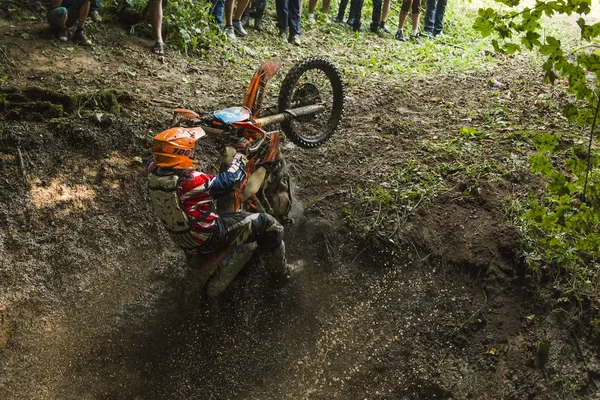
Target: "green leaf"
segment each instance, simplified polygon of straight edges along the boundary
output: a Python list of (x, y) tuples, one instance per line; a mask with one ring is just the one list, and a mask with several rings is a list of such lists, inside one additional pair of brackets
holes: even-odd
[(545, 133), (534, 137), (533, 141), (535, 145), (539, 152), (553, 152), (558, 142), (555, 136), (549, 133)]
[(539, 173), (545, 176), (549, 176), (554, 170), (553, 166), (545, 155), (540, 153), (536, 153), (528, 159), (531, 165), (531, 171)]

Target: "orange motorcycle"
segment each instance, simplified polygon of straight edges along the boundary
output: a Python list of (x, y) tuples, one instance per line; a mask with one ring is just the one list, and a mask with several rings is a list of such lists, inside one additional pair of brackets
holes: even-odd
[[(252, 143), (248, 162), (246, 166), (247, 178), (231, 195), (217, 199), (217, 212), (231, 212), (240, 211), (269, 213), (285, 225), (293, 222), (289, 216), (293, 201), (291, 177), (281, 150), (282, 133), (296, 145), (307, 148), (319, 146), (329, 139), (338, 127), (344, 113), (344, 89), (340, 74), (332, 63), (322, 57), (311, 57), (297, 63), (287, 74), (282, 83), (276, 107), (263, 107), (267, 83), (279, 70), (281, 63), (277, 60), (270, 60), (262, 64), (255, 73), (247, 90), (242, 106), (224, 109), (203, 117), (188, 109), (175, 109), (171, 126), (188, 126), (199, 134), (229, 135), (234, 138), (244, 137)], [(227, 248), (208, 256), (202, 255), (203, 259), (195, 264), (197, 268), (188, 268), (188, 276), (183, 294), (185, 304), (192, 297), (205, 293), (212, 298), (219, 295), (232, 281), (250, 259), (256, 248), (255, 244), (249, 243), (241, 246)], [(229, 165), (235, 153), (234, 147), (227, 147), (223, 165)], [(267, 131), (266, 127), (279, 124), (280, 130)]]

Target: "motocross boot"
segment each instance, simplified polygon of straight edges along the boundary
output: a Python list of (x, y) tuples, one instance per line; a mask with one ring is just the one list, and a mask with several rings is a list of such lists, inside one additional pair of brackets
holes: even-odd
[(272, 277), (272, 285), (277, 289), (286, 285), (290, 277), (290, 273), (285, 254), (285, 244), (283, 240), (278, 248), (270, 252), (265, 252), (261, 255), (263, 260)]

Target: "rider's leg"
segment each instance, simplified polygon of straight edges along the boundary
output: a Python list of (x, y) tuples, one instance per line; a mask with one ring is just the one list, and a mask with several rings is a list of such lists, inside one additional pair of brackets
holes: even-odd
[(226, 246), (233, 245), (239, 246), (245, 243), (256, 242), (265, 262), (266, 266), (274, 277), (279, 278), (287, 276), (287, 266), (285, 258), (285, 247), (283, 243), (283, 238), (284, 228), (275, 218), (268, 214), (262, 213), (237, 212), (220, 214), (217, 220), (219, 242)]

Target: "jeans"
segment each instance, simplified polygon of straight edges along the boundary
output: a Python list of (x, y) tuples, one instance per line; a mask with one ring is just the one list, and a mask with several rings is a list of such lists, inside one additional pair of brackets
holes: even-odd
[(99, 12), (100, 10), (100, 0), (91, 0), (90, 8), (90, 12), (97, 11)]
[(224, 8), (225, 4), (224, 0), (211, 0), (212, 6), (210, 11), (210, 15), (214, 17), (219, 28), (223, 30), (223, 24)]
[(290, 35), (300, 35), (301, 10), (300, 12), (301, 0), (276, 0), (276, 7), (278, 22), (278, 26), (281, 30), (289, 28)]
[(370, 28), (371, 32), (377, 32), (379, 28), (380, 24), (382, 8), (382, 0), (373, 0), (372, 21)]
[(352, 27), (354, 31), (358, 31), (360, 30), (361, 22), (361, 15), (364, 2), (364, 0), (351, 0), (350, 14), (350, 18), (353, 22), (352, 23)]
[(339, 4), (339, 8), (337, 18), (337, 20), (343, 22), (344, 20), (345, 13), (349, 0), (341, 0)]
[(424, 20), (424, 30), (434, 35), (437, 35), (441, 33), (443, 29), (443, 20), (448, 0), (427, 0), (427, 6), (425, 15)]

